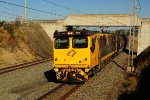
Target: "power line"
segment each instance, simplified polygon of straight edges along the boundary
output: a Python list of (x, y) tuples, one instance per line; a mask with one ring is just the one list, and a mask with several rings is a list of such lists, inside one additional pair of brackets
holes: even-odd
[(56, 6), (69, 10), (74, 11), (78, 13), (85, 13), (79, 10), (74, 9), (61, 5), (57, 3), (51, 2), (53, 1), (41, 0), (43, 1)]
[[(64, 17), (66, 16), (62, 15), (50, 12), (42, 10), (29, 7), (25, 7), (28, 9), (39, 12), (48, 14), (58, 16)], [(0, 2), (11, 5), (19, 7), (24, 8), (24, 7), (24, 6), (21, 5), (8, 2), (7, 2), (0, 0)], [(66, 9), (70, 9), (71, 10), (71, 8), (63, 6), (59, 4), (54, 3), (46, 0), (42, 0), (48, 2), (55, 5)], [(116, 23), (118, 23), (122, 25), (127, 26), (126, 24), (116, 21), (107, 17), (103, 17), (110, 20)], [(77, 19), (75, 18), (70, 18), (78, 21), (79, 21), (91, 23), (96, 24), (96, 23), (86, 21)], [(78, 10), (74, 10), (72, 9), (73, 11), (77, 11), (80, 12)], [(85, 14), (86, 14), (86, 13), (85, 12)]]
[(128, 26), (126, 24), (116, 21), (107, 17), (103, 17), (105, 18), (117, 23), (123, 25), (124, 26)]
[[(31, 10), (39, 12), (48, 14), (62, 17), (66, 17), (63, 15), (62, 15), (50, 12), (42, 10), (29, 7), (26, 6), (26, 8)], [(12, 5), (18, 7), (24, 8), (25, 7), (21, 5), (8, 2), (7, 2), (0, 0), (0, 2), (10, 5)], [(86, 22), (88, 21), (81, 20), (74, 18), (70, 18), (77, 21), (78, 21)], [(88, 22), (89, 24), (90, 23), (92, 22)]]
[[(17, 16), (12, 16), (8, 15), (8, 17), (6, 13), (3, 13), (3, 15), (0, 14), (0, 16), (6, 18), (10, 18), (15, 19), (16, 17)], [(40, 29), (46, 28), (53, 29), (57, 29), (55, 28), (54, 28), (50, 27), (52, 28), (48, 27), (44, 27), (42, 26), (37, 29)], [(40, 24), (34, 21), (30, 21), (38, 24)], [(6, 21), (12, 21), (10, 20), (3, 20)], [(31, 26), (29, 26), (33, 28), (35, 27)], [(5, 15), (4, 16), (4, 14), (5, 14)]]
[[(87, 13), (77, 10), (64, 6), (57, 3), (51, 2), (53, 1), (41, 0), (50, 4), (52, 4), (59, 7), (69, 10), (74, 11), (80, 13), (87, 14)], [(123, 25), (128, 26), (126, 24), (113, 20), (109, 18), (105, 17), (105, 18), (120, 24)]]
[[(4, 18), (9, 18), (13, 19), (20, 18), (18, 17), (24, 18), (24, 16), (20, 16), (15, 14), (11, 12), (12, 13), (4, 11), (0, 11), (1, 12), (0, 16)], [(40, 23), (36, 22), (37, 21), (31, 18), (26, 19), (28, 20), (30, 24), (30, 22), (33, 23), (31, 22), (35, 23), (39, 24)], [(44, 26), (39, 27), (41, 28), (37, 28), (40, 29), (47, 28), (52, 29), (56, 29), (56, 28)], [(11, 20), (3, 20), (6, 21), (13, 21)], [(53, 23), (50, 24), (55, 26), (55, 24)], [(8, 9), (7, 7), (6, 9)], [(30, 27), (32, 27), (31, 25)], [(2, 14), (2, 15), (1, 16), (1, 14)], [(24, 19), (23, 18), (23, 20), (24, 20)], [(20, 19), (20, 21), (21, 21), (21, 20)]]
[[(2, 13), (5, 15), (13, 16), (15, 18), (13, 19), (18, 18), (21, 17), (19, 18), (24, 18), (24, 16), (19, 15), (12, 13), (4, 11), (0, 11)], [(35, 19), (29, 18), (26, 20), (33, 20)]]
[[(77, 10), (64, 6), (57, 3), (51, 2), (53, 1), (41, 0), (50, 4), (52, 4), (59, 7), (69, 10), (74, 11), (79, 13), (88, 14), (82, 11)], [(105, 18), (112, 21), (122, 25), (127, 26), (126, 24), (116, 21), (107, 17), (103, 17)]]
[(7, 19), (6, 18), (10, 18), (14, 19), (14, 17), (7, 16), (3, 15), (0, 14), (1, 17), (5, 18), (5, 22), (6, 21), (12, 21)]
[[(35, 11), (48, 14), (62, 17), (66, 17), (65, 16), (58, 14), (46, 11), (42, 10), (29, 7), (26, 6), (25, 8)], [(0, 0), (1, 3), (3, 3), (15, 6), (23, 8), (25, 7), (21, 5), (8, 2), (7, 2)]]

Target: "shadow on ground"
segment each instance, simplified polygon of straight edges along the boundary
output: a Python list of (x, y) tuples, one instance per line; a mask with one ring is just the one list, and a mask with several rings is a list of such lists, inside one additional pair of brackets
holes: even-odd
[(130, 94), (123, 94), (117, 99), (120, 100), (150, 100), (150, 64), (149, 66), (142, 70), (141, 75), (139, 82), (138, 87), (136, 91)]
[[(129, 51), (129, 50), (124, 48), (123, 51), (127, 54), (131, 53), (130, 54), (131, 56), (132, 52), (133, 51)], [(137, 52), (133, 52), (133, 55), (137, 55)]]
[(44, 72), (45, 77), (47, 78), (48, 82), (56, 82), (56, 74), (54, 70), (55, 69), (51, 69), (51, 70)]

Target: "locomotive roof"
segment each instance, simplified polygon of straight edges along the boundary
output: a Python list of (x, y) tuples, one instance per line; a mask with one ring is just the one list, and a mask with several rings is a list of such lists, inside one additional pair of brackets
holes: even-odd
[(61, 32), (55, 31), (54, 36), (54, 38), (59, 37), (73, 37), (82, 36), (86, 36), (99, 35), (114, 35), (111, 33), (101, 33), (97, 31), (90, 31), (84, 30), (80, 30), (78, 31), (63, 31)]

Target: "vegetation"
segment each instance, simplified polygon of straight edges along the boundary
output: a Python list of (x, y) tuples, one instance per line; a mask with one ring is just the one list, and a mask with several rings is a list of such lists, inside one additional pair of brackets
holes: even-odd
[(9, 34), (13, 37), (14, 37), (14, 35), (15, 25), (11, 24), (5, 24), (4, 26), (4, 30), (7, 30)]
[(0, 27), (2, 27), (4, 23), (4, 21), (0, 21)]

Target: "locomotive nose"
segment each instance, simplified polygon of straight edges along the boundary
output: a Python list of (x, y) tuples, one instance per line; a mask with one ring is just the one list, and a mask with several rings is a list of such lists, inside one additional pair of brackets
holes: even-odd
[(84, 80), (79, 79), (76, 72), (74, 71), (70, 71), (69, 73), (68, 71), (67, 78), (67, 82), (72, 83), (80, 83)]
[(70, 71), (69, 73), (68, 71), (67, 78), (67, 79), (71, 79), (76, 77), (76, 73), (74, 71)]

